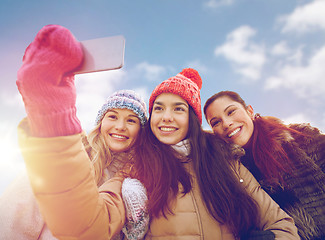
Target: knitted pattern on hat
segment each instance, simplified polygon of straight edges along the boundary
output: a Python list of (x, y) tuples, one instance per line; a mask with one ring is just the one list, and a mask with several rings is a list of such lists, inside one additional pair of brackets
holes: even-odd
[(96, 125), (99, 124), (109, 109), (128, 109), (134, 112), (140, 120), (141, 124), (143, 125), (145, 124), (147, 120), (146, 105), (142, 98), (134, 91), (130, 90), (121, 90), (112, 94), (112, 95), (108, 97), (106, 101), (102, 107), (98, 112), (95, 122)]
[(148, 229), (149, 221), (149, 215), (147, 211), (146, 205), (148, 200), (145, 187), (143, 185), (140, 181), (136, 179), (127, 178), (123, 181), (122, 188), (122, 196), (124, 204), (126, 209), (127, 221), (122, 230), (126, 237), (126, 239), (133, 239), (131, 240), (143, 239)]
[(164, 81), (155, 88), (152, 93), (149, 100), (149, 113), (151, 113), (153, 104), (155, 100), (160, 94), (165, 93), (170, 93), (178, 95), (184, 99), (192, 107), (194, 111), (201, 123), (202, 123), (202, 116), (201, 105), (200, 90), (202, 87), (202, 80), (198, 72), (194, 69), (190, 68), (187, 68), (182, 70), (179, 74)]

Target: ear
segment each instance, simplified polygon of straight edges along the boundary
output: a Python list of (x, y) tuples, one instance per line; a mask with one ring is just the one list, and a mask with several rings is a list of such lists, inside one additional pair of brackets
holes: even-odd
[(248, 105), (246, 109), (246, 110), (248, 114), (253, 121), (254, 118), (254, 111), (252, 106), (250, 105)]

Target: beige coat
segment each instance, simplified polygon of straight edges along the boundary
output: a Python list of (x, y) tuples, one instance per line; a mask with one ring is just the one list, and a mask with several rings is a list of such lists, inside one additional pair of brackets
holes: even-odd
[[(125, 211), (121, 195), (121, 186), (123, 179), (118, 177), (113, 178), (106, 182), (98, 189), (92, 174), (92, 167), (84, 150), (80, 134), (70, 136), (50, 138), (36, 138), (29, 136), (27, 122), (23, 121), (19, 128), (19, 141), (33, 190), (39, 203), (41, 212), (54, 236), (60, 239), (109, 239), (121, 230), (125, 221)], [(225, 226), (220, 226), (220, 224), (210, 217), (202, 202), (197, 184), (194, 180), (194, 185), (192, 191), (183, 197), (179, 196), (174, 205), (174, 215), (169, 215), (168, 219), (162, 218), (152, 220), (146, 239), (234, 239)], [(252, 196), (258, 203), (262, 214), (261, 228), (265, 230), (272, 230), (275, 234), (277, 239), (299, 239), (296, 228), (291, 218), (277, 206), (265, 192), (261, 190), (258, 184), (246, 168), (241, 165), (239, 169), (240, 177)]]
[[(180, 194), (173, 207), (174, 215), (167, 215), (168, 219), (162, 217), (158, 219), (154, 219), (151, 223), (149, 231), (146, 239), (154, 239), (159, 240), (166, 239), (170, 240), (177, 239), (195, 240), (212, 239), (233, 240), (234, 236), (225, 225), (221, 225), (209, 214), (204, 205), (196, 179), (194, 178), (193, 189), (187, 194), (184, 197)], [(292, 219), (284, 212), (277, 205), (260, 187), (256, 180), (246, 168), (242, 165), (238, 165), (237, 169), (240, 177), (239, 181), (244, 185), (249, 193), (256, 201), (260, 209), (261, 218), (260, 229), (273, 231), (277, 239), (289, 240), (290, 239), (299, 239), (296, 228), (294, 227)], [(192, 165), (189, 162), (187, 168), (193, 177)]]

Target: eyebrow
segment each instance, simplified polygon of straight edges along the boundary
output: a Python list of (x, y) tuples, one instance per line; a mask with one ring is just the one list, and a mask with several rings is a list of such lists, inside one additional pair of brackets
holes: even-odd
[(106, 111), (108, 112), (106, 113), (110, 112), (117, 113), (115, 114), (119, 113), (117, 111), (113, 109), (110, 109)]
[[(110, 109), (106, 112), (109, 113), (107, 112), (112, 112), (116, 114), (118, 114), (118, 112), (117, 111), (113, 109)], [(135, 117), (139, 119), (139, 117), (135, 114), (129, 114), (128, 117)]]
[[(190, 106), (186, 103), (180, 102), (176, 102), (172, 104), (174, 105), (172, 106), (176, 106), (183, 105), (188, 108)], [(155, 102), (154, 101), (154, 106), (155, 104), (160, 105), (165, 105), (161, 102), (157, 102), (159, 101)]]
[(231, 107), (236, 105), (233, 104), (231, 104), (225, 108), (224, 111), (225, 112)]

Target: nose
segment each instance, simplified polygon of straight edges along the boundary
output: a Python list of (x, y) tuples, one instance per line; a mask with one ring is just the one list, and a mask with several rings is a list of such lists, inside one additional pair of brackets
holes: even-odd
[(223, 128), (225, 130), (226, 130), (233, 124), (231, 120), (231, 119), (226, 118), (222, 120)]
[(164, 112), (162, 117), (162, 121), (166, 122), (170, 122), (173, 121), (173, 116), (171, 112), (169, 111), (171, 110), (167, 110), (165, 111)]
[(117, 120), (115, 125), (115, 129), (122, 131), (125, 130), (126, 126), (125, 121), (122, 120), (122, 119), (118, 119), (120, 120)]

